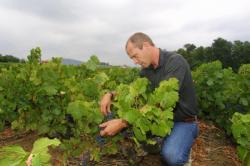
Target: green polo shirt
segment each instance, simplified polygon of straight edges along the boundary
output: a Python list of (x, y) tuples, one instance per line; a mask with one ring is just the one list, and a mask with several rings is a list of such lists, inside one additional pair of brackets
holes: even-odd
[(185, 59), (184, 58), (184, 57), (176, 53), (163, 50), (160, 49), (159, 65), (155, 70), (152, 65), (148, 67), (141, 70), (141, 77), (145, 77), (148, 78), (151, 83), (151, 88), (154, 89), (159, 86), (159, 83), (163, 80), (167, 80), (172, 77), (178, 78), (179, 82), (179, 101), (176, 106), (174, 110), (174, 121), (183, 121), (188, 118), (193, 117), (198, 113), (197, 99), (196, 99), (194, 86), (193, 82), (189, 65)]

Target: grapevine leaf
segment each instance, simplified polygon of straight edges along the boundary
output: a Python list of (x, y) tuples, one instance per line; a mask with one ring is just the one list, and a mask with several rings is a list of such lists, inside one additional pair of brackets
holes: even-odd
[(160, 122), (160, 124), (153, 123), (151, 127), (152, 133), (155, 135), (163, 137), (166, 136), (167, 133), (170, 133), (171, 130), (169, 126), (165, 125), (167, 124), (163, 122)]
[(44, 86), (43, 89), (44, 90), (46, 91), (47, 95), (51, 96), (56, 94), (57, 92), (56, 88), (53, 86)]
[(56, 139), (41, 138), (36, 141), (35, 142), (33, 146), (32, 152), (31, 152), (34, 156), (35, 157), (35, 161), (33, 162), (39, 162), (40, 160), (41, 164), (42, 165), (47, 164), (49, 162), (50, 158), (50, 156), (48, 152), (48, 146), (55, 145), (53, 146), (58, 146), (60, 143), (61, 142), (57, 139)]
[(145, 92), (147, 88), (148, 82), (149, 81), (145, 78), (140, 78), (138, 79), (131, 84), (130, 89), (130, 94), (134, 97), (139, 95), (140, 94), (146, 93)]
[(0, 165), (5, 165), (20, 166), (24, 166), (26, 165), (25, 162), (29, 154), (23, 150), (23, 148), (19, 146), (7, 146), (0, 148)]
[(163, 111), (161, 114), (163, 115), (161, 116), (164, 121), (165, 119), (165, 121), (169, 119), (173, 120), (173, 116), (174, 118), (173, 113), (173, 112), (169, 110), (165, 110), (167, 111)]
[(67, 113), (72, 115), (73, 118), (77, 120), (80, 120), (83, 116), (87, 114), (88, 108), (86, 107), (87, 103), (82, 101), (77, 101), (69, 103), (68, 107), (67, 108)]
[(129, 122), (130, 124), (134, 123), (138, 118), (139, 120), (139, 118), (141, 115), (139, 111), (135, 109), (130, 109), (129, 111), (125, 112), (122, 118)]
[(105, 73), (101, 72), (102, 73), (98, 73), (95, 77), (95, 81), (98, 85), (102, 85), (109, 80), (109, 78)]
[(240, 100), (240, 104), (241, 103), (243, 104), (241, 105), (248, 106), (248, 102), (246, 98), (241, 98)]
[(245, 156), (244, 161), (243, 159), (244, 166), (249, 166), (250, 164), (250, 152), (249, 150)]
[(238, 154), (239, 158), (243, 161), (247, 153), (247, 149), (241, 146), (238, 146), (237, 149)]
[(212, 86), (214, 84), (213, 79), (212, 81), (211, 79), (207, 81), (207, 85)]
[(95, 71), (97, 68), (99, 64), (100, 63), (98, 58), (94, 55), (89, 58), (91, 59), (86, 62), (86, 66), (88, 70)]
[(39, 154), (37, 155), (32, 155), (32, 165), (35, 166), (43, 166), (41, 164), (42, 162)]
[(138, 126), (144, 135), (145, 133), (146, 135), (146, 132), (150, 130), (149, 125), (150, 127), (150, 123), (147, 119), (143, 118), (139, 118), (136, 122), (136, 126)]
[(141, 130), (135, 127), (133, 127), (133, 130), (136, 138), (140, 141), (145, 141), (146, 139), (145, 133), (144, 135), (141, 131)]

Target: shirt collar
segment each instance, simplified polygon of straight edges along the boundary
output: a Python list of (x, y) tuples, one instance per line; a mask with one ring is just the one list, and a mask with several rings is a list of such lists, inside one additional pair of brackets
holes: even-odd
[(151, 69), (156, 70), (157, 70), (157, 69), (162, 67), (164, 64), (164, 58), (163, 54), (164, 54), (161, 48), (159, 48), (159, 59), (158, 66), (154, 69), (153, 65), (151, 64), (145, 69), (148, 69), (153, 70)]

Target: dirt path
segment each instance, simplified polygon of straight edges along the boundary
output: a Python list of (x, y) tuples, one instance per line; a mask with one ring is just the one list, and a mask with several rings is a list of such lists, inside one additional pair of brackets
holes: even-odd
[(213, 125), (206, 123), (202, 122), (199, 124), (200, 130), (200, 134), (193, 147), (192, 156), (193, 161), (191, 166), (241, 166), (242, 164), (237, 156), (236, 147), (232, 142), (226, 135), (224, 131), (218, 128)]
[[(229, 138), (227, 138), (223, 130), (220, 129), (211, 124), (200, 122), (199, 125), (200, 129), (200, 133), (192, 149), (192, 166), (240, 166), (242, 165), (237, 156), (236, 151), (236, 146), (231, 142)], [(26, 150), (31, 150), (33, 142), (38, 138), (37, 134), (35, 132), (21, 133), (15, 133), (10, 129), (6, 129), (5, 131), (0, 133), (0, 146), (10, 145), (17, 144), (22, 146)], [(160, 155), (149, 155), (140, 159), (139, 166), (164, 166), (160, 159)], [(109, 166), (113, 165), (120, 166), (126, 166), (130, 163), (124, 159), (117, 157), (104, 157), (102, 162), (95, 165), (102, 166)], [(68, 161), (68, 165), (81, 165), (80, 159), (72, 159)]]

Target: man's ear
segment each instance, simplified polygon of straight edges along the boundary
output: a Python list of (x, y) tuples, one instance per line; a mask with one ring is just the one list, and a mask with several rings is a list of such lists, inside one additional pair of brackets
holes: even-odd
[(150, 42), (143, 42), (143, 47), (147, 47), (152, 46), (148, 43)]

